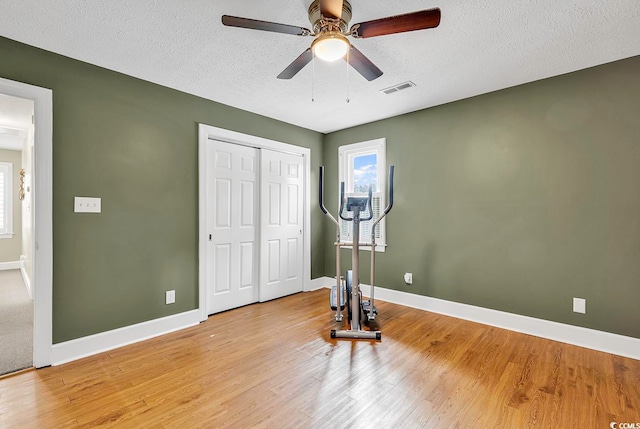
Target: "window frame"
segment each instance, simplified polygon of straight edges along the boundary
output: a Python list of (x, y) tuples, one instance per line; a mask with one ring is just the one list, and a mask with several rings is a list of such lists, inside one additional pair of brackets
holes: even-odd
[(14, 237), (13, 224), (13, 164), (10, 162), (0, 161), (0, 174), (4, 176), (3, 193), (2, 204), (5, 215), (4, 216), (4, 227), (0, 229), (0, 239), (10, 239)]
[[(373, 194), (373, 198), (380, 198), (379, 210), (380, 214), (386, 206), (387, 191), (386, 174), (386, 138), (379, 138), (377, 139), (339, 146), (338, 151), (338, 183), (345, 182), (345, 196), (354, 194), (353, 187), (354, 172), (353, 167), (353, 157), (375, 154), (377, 165), (377, 189)], [(384, 253), (387, 245), (386, 238), (386, 220), (384, 217), (378, 224), (379, 236), (376, 237), (376, 246), (375, 251)], [(351, 228), (346, 227), (346, 234), (344, 224), (347, 222), (339, 218), (340, 226), (341, 241), (352, 242), (352, 237), (350, 232)], [(370, 236), (363, 237), (362, 235), (367, 228), (363, 226), (369, 222), (373, 222), (375, 218), (373, 220), (361, 223), (361, 234), (360, 241), (368, 243), (371, 241)], [(360, 249), (371, 251), (371, 246), (364, 246)], [(340, 205), (340, 195), (338, 191), (338, 208)]]

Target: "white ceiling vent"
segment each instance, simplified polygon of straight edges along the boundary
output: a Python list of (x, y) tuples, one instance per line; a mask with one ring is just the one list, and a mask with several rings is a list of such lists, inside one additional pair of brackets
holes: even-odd
[(408, 82), (401, 83), (381, 90), (379, 91), (382, 92), (386, 94), (389, 94), (397, 92), (411, 87), (415, 87), (417, 85), (416, 84), (410, 81), (406, 81)]

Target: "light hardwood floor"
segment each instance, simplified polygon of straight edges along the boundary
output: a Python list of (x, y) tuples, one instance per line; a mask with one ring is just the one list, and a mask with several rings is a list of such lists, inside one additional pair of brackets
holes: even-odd
[(529, 428), (609, 428), (611, 422), (640, 422), (640, 361), (603, 353), (378, 301), (383, 342), (332, 340), (328, 333), (335, 324), (328, 306), (327, 289), (292, 296), (215, 315), (198, 326), (57, 367), (46, 368), (0, 379), (0, 428), (61, 428), (94, 427), (155, 428), (264, 427), (289, 428)]

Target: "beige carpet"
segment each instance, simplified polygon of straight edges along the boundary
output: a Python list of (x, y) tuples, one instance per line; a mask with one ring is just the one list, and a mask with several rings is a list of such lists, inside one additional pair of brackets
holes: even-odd
[(0, 272), (0, 375), (30, 367), (33, 363), (33, 302), (29, 297), (19, 270), (5, 270)]

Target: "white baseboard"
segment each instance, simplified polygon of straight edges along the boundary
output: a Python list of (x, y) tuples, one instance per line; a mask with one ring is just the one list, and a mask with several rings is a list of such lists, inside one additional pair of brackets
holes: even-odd
[(21, 265), (20, 261), (11, 261), (9, 262), (0, 262), (0, 270), (5, 270), (20, 269)]
[(309, 291), (313, 291), (327, 287), (327, 285), (332, 285), (334, 281), (334, 279), (324, 276), (326, 277), (321, 277), (314, 279), (312, 279), (310, 283), (310, 287)]
[[(467, 320), (565, 343), (640, 360), (640, 339), (541, 319), (464, 304), (385, 288), (375, 287), (375, 299)], [(361, 283), (361, 289), (364, 296), (370, 296), (371, 287)], [(325, 277), (325, 287), (332, 287), (333, 279)]]
[(51, 363), (55, 366), (134, 343), (196, 325), (200, 322), (200, 311), (196, 309), (186, 312), (157, 319), (125, 327), (52, 345)]

